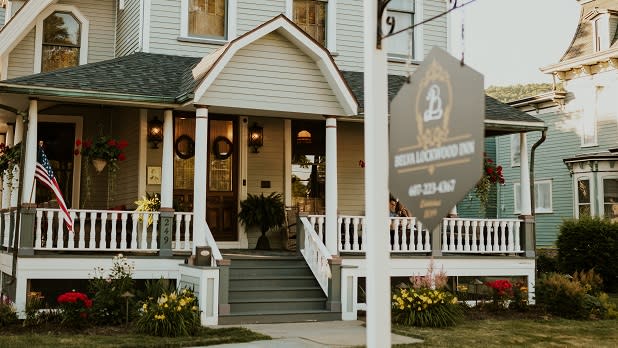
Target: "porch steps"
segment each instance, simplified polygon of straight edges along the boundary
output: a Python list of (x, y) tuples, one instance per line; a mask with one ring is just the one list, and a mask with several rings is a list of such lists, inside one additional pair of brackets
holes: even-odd
[(275, 323), (313, 321), (341, 320), (341, 312), (332, 312), (326, 309), (327, 299), (302, 256), (290, 255), (247, 255), (227, 254), (223, 253), (224, 258), (231, 259), (228, 300), (230, 307), (230, 314), (219, 316), (219, 324)]

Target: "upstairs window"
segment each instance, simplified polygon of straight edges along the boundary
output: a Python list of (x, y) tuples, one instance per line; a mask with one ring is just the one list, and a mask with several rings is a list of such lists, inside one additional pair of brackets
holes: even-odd
[(326, 25), (327, 7), (328, 1), (320, 0), (293, 0), (293, 22), (296, 24), (315, 40), (322, 45), (326, 45)]
[(227, 35), (227, 0), (189, 0), (188, 7), (188, 28), (187, 32), (189, 36), (207, 37), (216, 38), (225, 38)]
[[(393, 0), (388, 4), (387, 15), (395, 19), (395, 26), (394, 31), (398, 31), (402, 29), (407, 28), (414, 25), (414, 21), (415, 9), (414, 0)], [(410, 54), (413, 60), (415, 56), (414, 47), (414, 31), (410, 30), (388, 38), (388, 55), (392, 57), (401, 58), (407, 58)], [(412, 35), (412, 40), (410, 39), (410, 35)], [(386, 28), (390, 28), (390, 26), (386, 26)]]
[(43, 27), (41, 61), (41, 72), (47, 72), (67, 67), (76, 66), (80, 64), (81, 34), (81, 27), (80, 22), (76, 19), (72, 13), (64, 12), (55, 12), (43, 21)]
[[(551, 180), (543, 180), (541, 181), (536, 181), (534, 185), (534, 193), (535, 209), (535, 213), (550, 213), (553, 211), (552, 204), (552, 184)], [(513, 187), (514, 191), (514, 209), (516, 213), (521, 212), (521, 188), (520, 183), (514, 183)]]

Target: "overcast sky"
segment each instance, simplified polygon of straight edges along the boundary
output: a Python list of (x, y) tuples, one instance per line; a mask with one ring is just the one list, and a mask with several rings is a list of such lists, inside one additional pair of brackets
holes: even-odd
[[(450, 20), (452, 37), (451, 52), (458, 57), (461, 48), (465, 47), (465, 62), (474, 69), (484, 74), (486, 87), (493, 85), (502, 86), (521, 83), (552, 82), (551, 76), (540, 73), (539, 68), (559, 62), (571, 41), (578, 22), (580, 7), (576, 0), (476, 0), (475, 2), (455, 11)], [(464, 46), (461, 43), (461, 15), (464, 19)]]

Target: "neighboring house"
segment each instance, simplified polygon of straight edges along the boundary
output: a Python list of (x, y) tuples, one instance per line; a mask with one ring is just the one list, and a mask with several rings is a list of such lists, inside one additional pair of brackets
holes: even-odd
[[(618, 1), (579, 1), (581, 5), (580, 20), (572, 41), (558, 63), (540, 69), (545, 73), (552, 74), (564, 89), (508, 103), (543, 120), (548, 127), (547, 138), (538, 148), (534, 161), (536, 244), (541, 247), (553, 247), (559, 231), (559, 227), (563, 220), (588, 215), (604, 217), (611, 219), (618, 218), (618, 172), (615, 165), (618, 155), (618, 101), (616, 97), (618, 90)], [(506, 185), (500, 188), (499, 217), (515, 217), (519, 211), (519, 196), (512, 193), (517, 192), (520, 183), (518, 177), (520, 160), (518, 135), (499, 137), (497, 144), (499, 162), (505, 167)], [(539, 138), (537, 134), (526, 138), (528, 150)]]
[[(278, 0), (254, 2), (242, 0), (136, 0), (114, 1), (43, 0), (39, 1), (9, 1), (6, 12), (10, 19), (0, 33), (0, 117), (7, 145), (24, 142), (25, 161), (20, 185), (16, 175), (4, 174), (0, 231), (2, 288), (23, 310), (27, 291), (41, 290), (49, 296), (73, 280), (88, 279), (94, 267), (109, 267), (112, 253), (121, 252), (136, 261), (135, 279), (170, 278), (198, 289), (203, 323), (303, 320), (354, 319), (360, 304), (357, 284), (366, 276), (365, 242), (368, 233), (390, 233), (364, 230), (364, 170), (358, 163), (364, 159), (363, 122), (363, 49), (362, 6), (357, 0)], [(392, 247), (391, 277), (425, 273), (431, 260), (453, 277), (453, 285), (480, 277), (523, 277), (534, 288), (534, 248), (530, 212), (524, 208), (521, 219), (446, 218), (440, 229), (428, 232), (413, 218), (391, 218), (404, 232)], [(240, 271), (244, 259), (232, 256), (229, 249), (253, 249), (260, 233), (237, 222), (238, 204), (250, 194), (282, 192), (287, 206), (301, 206), (298, 227), (301, 261), (282, 257), (283, 266), (263, 267), (252, 261)], [(391, 99), (432, 46), (447, 48), (447, 30), (445, 16), (415, 29), (411, 45), (404, 35), (389, 42), (389, 95)], [(129, 140), (125, 161), (120, 162), (113, 191), (106, 169), (99, 173), (81, 156), (72, 156), (76, 141), (102, 135)], [(485, 136), (544, 130), (544, 122), (486, 96)], [(75, 234), (70, 234), (61, 222), (60, 211), (46, 189), (33, 188), (37, 142), (42, 141), (75, 221)], [(447, 9), (444, 0), (392, 1), (388, 12), (401, 26), (430, 18)], [(133, 213), (134, 201), (152, 191), (161, 194), (161, 212)], [(288, 288), (255, 274), (267, 268), (291, 269), (294, 285)], [(193, 267), (182, 263), (190, 254), (213, 267)], [(306, 197), (293, 197), (293, 192), (303, 191), (297, 180), (309, 180)], [(162, 124), (162, 139), (148, 133)], [(276, 233), (269, 235), (276, 248), (282, 245)], [(20, 239), (14, 238), (16, 221), (20, 221)], [(302, 163), (311, 165), (310, 174), (302, 172)], [(325, 190), (323, 185), (335, 182), (336, 190)], [(212, 249), (205, 259), (201, 250), (206, 246)], [(521, 196), (529, 196), (524, 184)]]

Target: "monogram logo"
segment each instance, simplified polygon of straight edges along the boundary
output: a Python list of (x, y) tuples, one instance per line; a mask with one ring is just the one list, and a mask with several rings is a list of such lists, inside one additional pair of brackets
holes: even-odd
[(437, 84), (432, 84), (429, 88), (426, 95), (427, 107), (423, 114), (424, 120), (425, 122), (437, 120), (441, 119), (443, 115), (444, 111), (442, 105), (442, 99), (440, 93), (440, 88)]

